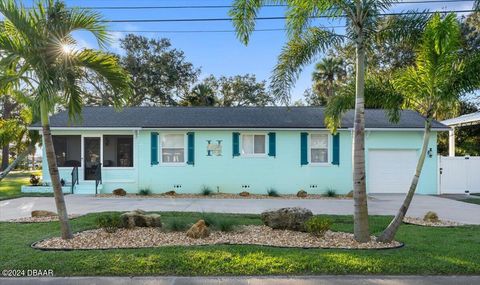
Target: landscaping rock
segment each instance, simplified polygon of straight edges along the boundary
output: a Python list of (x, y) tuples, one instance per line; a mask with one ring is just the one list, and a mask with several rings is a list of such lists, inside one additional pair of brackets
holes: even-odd
[(308, 196), (308, 193), (306, 192), (307, 191), (301, 190), (297, 192), (297, 197), (302, 198), (304, 198)]
[(268, 211), (261, 213), (261, 218), (265, 225), (271, 228), (276, 229), (284, 229), (298, 231), (305, 231), (304, 223), (313, 216), (313, 213), (309, 210), (305, 208), (295, 207), (289, 208), (283, 208), (276, 210)]
[(51, 211), (41, 210), (35, 210), (31, 212), (31, 217), (54, 217), (58, 216), (57, 213)]
[(246, 191), (244, 191), (238, 194), (243, 197), (247, 197), (250, 196), (250, 193)]
[(432, 211), (428, 211), (425, 215), (423, 219), (426, 222), (435, 223), (439, 222), (439, 218), (437, 214), (436, 213)]
[(164, 193), (165, 195), (174, 196), (176, 195), (176, 192), (172, 190), (173, 191), (169, 191)]
[(186, 235), (191, 238), (197, 239), (201, 238), (205, 238), (209, 236), (210, 234), (210, 232), (204, 220), (199, 220), (187, 231)]
[(122, 222), (122, 226), (126, 228), (145, 227), (161, 227), (161, 216), (157, 214), (146, 214), (146, 212), (141, 210), (135, 210), (130, 212), (125, 213), (120, 216)]
[(113, 195), (122, 196), (126, 196), (127, 192), (123, 189), (121, 188), (117, 188), (119, 189), (116, 189), (112, 191)]

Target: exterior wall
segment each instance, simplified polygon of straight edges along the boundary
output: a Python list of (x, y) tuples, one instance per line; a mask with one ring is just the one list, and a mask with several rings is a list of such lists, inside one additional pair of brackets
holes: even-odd
[[(231, 193), (246, 191), (253, 193), (266, 193), (268, 188), (273, 188), (282, 194), (293, 194), (302, 189), (312, 193), (323, 193), (329, 188), (334, 189), (339, 193), (346, 193), (352, 190), (351, 130), (340, 130), (340, 165), (300, 165), (300, 130), (294, 131), (276, 130), (276, 157), (232, 157), (232, 131), (214, 130), (195, 130), (195, 165), (169, 165), (163, 164), (151, 165), (150, 142), (150, 131), (157, 131), (160, 135), (174, 132), (165, 130), (119, 131), (70, 131), (53, 131), (53, 134), (82, 134), (82, 136), (92, 136), (106, 134), (134, 134), (134, 166), (130, 168), (102, 168), (103, 186), (101, 193), (110, 193), (114, 189), (120, 187), (131, 193), (135, 193), (142, 188), (148, 188), (157, 193), (174, 190), (178, 193), (199, 193), (203, 186), (207, 186), (216, 191)], [(419, 153), (422, 143), (423, 131), (366, 131), (366, 153), (368, 170), (368, 153), (370, 149), (416, 149)], [(430, 142), (432, 157), (427, 156), (417, 192), (423, 194), (437, 194), (437, 171), (436, 132), (433, 132)], [(222, 140), (222, 156), (207, 156), (207, 140)], [(70, 176), (71, 168), (60, 169), (61, 177), (67, 181), (71, 180)], [(43, 173), (44, 181), (49, 182), (48, 167), (45, 158), (43, 164)], [(329, 157), (330, 163), (332, 158), (330, 137), (330, 152)], [(79, 173), (81, 178), (83, 169), (79, 168)], [(247, 133), (267, 133), (270, 131), (256, 132)], [(247, 184), (250, 188), (241, 188)], [(178, 131), (183, 134), (188, 131)]]

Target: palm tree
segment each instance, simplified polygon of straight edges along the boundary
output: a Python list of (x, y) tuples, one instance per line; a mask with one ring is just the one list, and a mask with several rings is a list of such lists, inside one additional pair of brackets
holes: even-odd
[(328, 57), (319, 62), (315, 65), (315, 69), (312, 74), (312, 78), (314, 83), (314, 88), (315, 92), (318, 96), (322, 97), (322, 101), (326, 102), (335, 95), (336, 88), (337, 88), (340, 82), (344, 81), (347, 75), (344, 65), (343, 59), (334, 57)]
[(213, 89), (209, 85), (204, 83), (200, 83), (195, 86), (191, 91), (180, 103), (180, 105), (187, 106), (214, 106), (217, 102), (217, 98), (215, 97), (215, 93)]
[(407, 212), (416, 190), (419, 178), (421, 174), (427, 151), (430, 137), (432, 120), (454, 110), (461, 95), (480, 88), (480, 54), (473, 55), (469, 58), (465, 58), (461, 53), (461, 37), (460, 26), (454, 14), (449, 14), (443, 19), (439, 14), (435, 14), (428, 22), (422, 37), (420, 46), (417, 52), (416, 66), (409, 67), (400, 73), (394, 81), (397, 90), (402, 93), (405, 99), (405, 107), (415, 109), (425, 117), (423, 144), (412, 181), (408, 192), (399, 210), (394, 218), (377, 240), (388, 242), (393, 240), (400, 225)]
[[(98, 13), (85, 9), (67, 9), (62, 1), (44, 0), (35, 3), (35, 8), (29, 10), (12, 0), (5, 0), (0, 2), (0, 12), (5, 17), (0, 26), (0, 53), (4, 56), (0, 62), (1, 66), (10, 66), (14, 64), (21, 70), (32, 73), (28, 81), (33, 81), (35, 99), (40, 111), (40, 118), (47, 161), (61, 227), (62, 238), (67, 239), (72, 238), (72, 234), (62, 191), (49, 122), (49, 114), (53, 112), (56, 103), (65, 103), (68, 107), (70, 119), (79, 119), (82, 106), (82, 90), (79, 79), (85, 70), (91, 70), (104, 77), (111, 87), (115, 94), (131, 94), (130, 78), (119, 65), (115, 57), (103, 52), (89, 49), (79, 50), (74, 49), (76, 42), (72, 35), (73, 31), (84, 30), (90, 32), (97, 40), (100, 46), (104, 46), (109, 39), (102, 17)], [(116, 107), (121, 104), (121, 96), (117, 96), (115, 101)]]
[[(230, 12), (238, 37), (244, 44), (248, 44), (250, 36), (254, 30), (257, 15), (262, 6), (268, 4), (287, 4), (286, 19), (287, 32), (289, 40), (280, 55), (272, 76), (272, 88), (274, 93), (287, 103), (290, 96), (290, 90), (298, 77), (303, 67), (311, 62), (316, 55), (346, 40), (352, 41), (355, 45), (356, 54), (355, 109), (353, 141), (353, 177), (354, 199), (354, 231), (355, 239), (360, 242), (366, 242), (370, 240), (368, 221), (368, 212), (365, 177), (365, 145), (364, 92), (366, 49), (372, 34), (378, 31), (378, 20), (381, 13), (391, 7), (395, 0), (340, 0), (336, 1), (320, 0), (291, 1), (285, 0), (235, 0), (234, 5)], [(334, 19), (345, 16), (347, 20), (346, 34), (339, 34), (320, 25), (316, 25), (312, 18), (327, 17)]]

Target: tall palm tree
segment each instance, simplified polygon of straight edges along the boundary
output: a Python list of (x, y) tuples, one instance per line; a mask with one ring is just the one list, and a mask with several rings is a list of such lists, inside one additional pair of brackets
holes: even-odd
[(312, 78), (314, 83), (314, 89), (316, 94), (324, 98), (322, 101), (327, 101), (335, 95), (336, 89), (340, 82), (344, 81), (346, 79), (347, 73), (345, 69), (343, 59), (335, 57), (326, 57), (315, 65), (315, 69), (312, 74)]
[[(366, 242), (370, 240), (365, 175), (365, 146), (364, 91), (366, 50), (372, 34), (378, 31), (378, 21), (380, 14), (390, 8), (394, 0), (291, 0), (235, 0), (233, 7), (230, 12), (238, 37), (244, 44), (248, 44), (250, 36), (255, 28), (256, 18), (261, 7), (267, 4), (287, 4), (286, 19), (287, 33), (289, 40), (280, 55), (272, 76), (272, 89), (277, 96), (288, 102), (291, 88), (300, 74), (302, 67), (311, 62), (317, 54), (324, 52), (329, 48), (346, 40), (354, 42), (356, 53), (356, 90), (354, 126), (352, 151), (353, 155), (354, 220), (354, 231), (355, 239), (360, 242)], [(346, 34), (338, 34), (333, 30), (328, 29), (312, 20), (317, 17), (327, 17), (333, 19), (346, 16), (347, 22)]]
[[(79, 78), (84, 70), (89, 69), (104, 77), (116, 94), (131, 94), (130, 78), (119, 65), (115, 57), (103, 52), (89, 49), (79, 50), (74, 49), (76, 42), (72, 35), (73, 31), (84, 30), (90, 32), (97, 40), (100, 46), (104, 46), (109, 39), (104, 22), (100, 14), (86, 9), (67, 9), (62, 1), (46, 0), (37, 1), (33, 9), (27, 9), (13, 0), (2, 0), (0, 4), (0, 12), (5, 17), (0, 26), (0, 52), (3, 56), (0, 62), (2, 66), (15, 64), (22, 70), (28, 70), (31, 74), (30, 80), (33, 81), (35, 99), (40, 110), (40, 117), (45, 150), (58, 214), (60, 222), (62, 238), (67, 239), (72, 238), (72, 234), (62, 191), (49, 122), (49, 116), (54, 110), (55, 103), (61, 102), (67, 104), (70, 119), (79, 119), (82, 107), (82, 91)], [(121, 103), (121, 96), (117, 96), (115, 102), (118, 107)]]
[(401, 72), (394, 81), (397, 90), (403, 94), (405, 99), (405, 107), (415, 109), (425, 117), (423, 144), (412, 181), (408, 192), (397, 214), (379, 238), (380, 241), (389, 242), (393, 240), (400, 225), (407, 212), (416, 190), (419, 178), (421, 174), (427, 151), (430, 137), (432, 120), (452, 111), (457, 104), (461, 95), (474, 90), (480, 88), (480, 54), (473, 55), (466, 59), (461, 53), (461, 37), (460, 26), (454, 14), (449, 14), (443, 19), (439, 14), (435, 14), (428, 22), (422, 37), (420, 46), (417, 52), (417, 57), (415, 66), (410, 67)]

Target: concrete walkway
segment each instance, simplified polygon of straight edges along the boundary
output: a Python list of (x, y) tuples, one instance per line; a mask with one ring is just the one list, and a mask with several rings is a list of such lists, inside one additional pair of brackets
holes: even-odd
[(99, 284), (106, 285), (190, 285), (217, 285), (221, 284), (238, 285), (316, 285), (320, 284), (327, 285), (381, 285), (408, 285), (412, 284), (419, 285), (448, 285), (453, 284), (472, 285), (480, 284), (480, 276), (316, 276), (294, 277), (278, 277), (274, 276), (272, 277), (77, 277), (55, 278), (12, 278), (4, 279), (0, 278), (0, 284), (5, 285), (41, 285), (45, 284), (54, 285), (95, 285)]
[[(317, 214), (351, 215), (353, 211), (353, 201), (346, 199), (331, 200), (327, 199), (316, 200), (280, 199), (200, 199), (150, 198), (98, 198), (93, 196), (73, 195), (67, 195), (65, 198), (69, 214), (83, 214), (95, 212), (114, 211), (125, 211), (137, 209), (142, 209), (148, 211), (178, 211), (201, 212), (238, 213), (252, 213), (257, 214), (268, 209), (297, 206), (308, 208)], [(428, 211), (435, 211), (443, 219), (468, 224), (480, 224), (480, 205), (470, 204), (449, 199), (432, 196), (416, 195), (408, 212), (409, 216), (422, 217)], [(50, 197), (25, 197), (23, 198), (0, 201), (0, 221), (29, 216), (32, 210), (48, 210), (55, 211), (54, 199)], [(385, 195), (372, 195), (369, 199), (369, 215), (394, 215), (403, 201), (404, 195)]]

